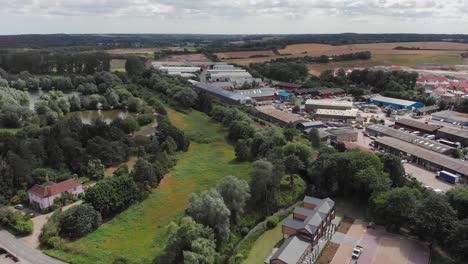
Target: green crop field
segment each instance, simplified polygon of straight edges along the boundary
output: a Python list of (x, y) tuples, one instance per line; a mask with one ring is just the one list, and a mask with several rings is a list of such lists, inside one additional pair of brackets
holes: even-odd
[(126, 60), (124, 59), (112, 59), (111, 62), (111, 72), (117, 71), (121, 72), (125, 72), (125, 66)]
[(169, 116), (174, 125), (182, 129), (198, 142), (192, 141), (188, 152), (179, 154), (177, 164), (147, 199), (140, 203), (133, 206), (104, 224), (91, 234), (79, 240), (67, 243), (66, 250), (46, 250), (45, 253), (71, 263), (111, 263), (118, 258), (124, 258), (130, 263), (151, 263), (154, 258), (162, 253), (166, 243), (166, 225), (182, 216), (191, 193), (205, 190), (215, 186), (225, 175), (234, 175), (247, 180), (250, 170), (250, 163), (239, 163), (235, 161), (234, 148), (225, 141), (226, 130), (219, 125), (211, 121), (209, 117), (197, 111), (186, 114), (180, 113), (169, 109)]
[(370, 60), (347, 61), (339, 62), (333, 62), (325, 64), (315, 64), (309, 65), (309, 72), (314, 75), (319, 75), (323, 71), (329, 69), (333, 69), (341, 67), (345, 68), (358, 67), (387, 66), (395, 65), (412, 67), (423, 64), (453, 65), (463, 64), (464, 62), (459, 54), (449, 53), (435, 53), (431, 54), (374, 54)]

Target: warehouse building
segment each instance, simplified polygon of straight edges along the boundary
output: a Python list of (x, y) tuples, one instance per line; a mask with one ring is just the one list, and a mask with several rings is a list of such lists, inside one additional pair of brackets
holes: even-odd
[(326, 131), (331, 134), (331, 140), (335, 142), (353, 142), (357, 141), (358, 137), (358, 131), (353, 129), (345, 128), (341, 128), (343, 129), (330, 129)]
[(459, 128), (451, 127), (442, 127), (444, 128), (440, 128), (437, 132), (437, 138), (441, 138), (454, 142), (460, 142), (462, 146), (467, 147), (468, 145), (468, 130)]
[(310, 121), (301, 116), (296, 114), (283, 111), (277, 109), (270, 105), (268, 106), (259, 106), (255, 108), (258, 110), (260, 116), (264, 119), (271, 122), (279, 124), (281, 126), (285, 126), (291, 123), (301, 122), (305, 122)]
[(415, 163), (427, 169), (434, 171), (439, 171), (443, 170), (463, 176), (466, 182), (468, 175), (468, 163), (421, 147), (395, 138), (388, 137), (384, 137), (375, 141), (376, 148), (399, 156), (403, 159), (407, 160), (410, 162)]
[(254, 89), (240, 90), (235, 90), (234, 93), (252, 98), (258, 102), (263, 101), (267, 101), (274, 100), (278, 95), (276, 89), (272, 88), (258, 88)]
[(430, 105), (432, 106), (428, 106), (416, 109), (415, 110), (416, 115), (421, 116), (428, 115), (438, 111), (439, 110), (439, 106), (437, 105)]
[(321, 121), (342, 122), (346, 123), (350, 123), (355, 120), (356, 120), (358, 113), (358, 109), (344, 110), (322, 109), (318, 109), (314, 115), (315, 118)]
[(439, 143), (438, 142), (414, 135), (410, 133), (401, 131), (397, 129), (390, 128), (386, 126), (380, 125), (373, 125), (366, 128), (366, 131), (372, 136), (397, 138), (398, 139), (421, 147), (441, 154), (447, 155), (451, 155), (455, 150), (455, 148)]
[(444, 122), (458, 125), (463, 126), (467, 126), (468, 124), (468, 114), (461, 113), (453, 111), (446, 110), (444, 111), (437, 112), (432, 114), (432, 120)]
[(438, 132), (436, 131), (441, 128), (441, 126), (419, 122), (411, 119), (400, 119), (396, 121), (395, 122), (395, 128), (402, 128), (407, 129), (413, 131), (418, 131), (425, 134), (430, 134), (434, 135)]
[(371, 103), (380, 106), (389, 106), (393, 108), (400, 109), (405, 109), (410, 110), (416, 108), (421, 108), (425, 106), (423, 103), (406, 100), (387, 97), (379, 95), (377, 95), (369, 99), (369, 103)]
[(193, 85), (194, 89), (200, 90), (205, 92), (211, 96), (222, 100), (227, 103), (232, 104), (255, 104), (256, 102), (255, 100), (249, 97), (239, 94), (233, 92), (224, 88), (224, 87), (232, 89), (232, 84), (228, 82), (216, 83), (199, 82)]
[(307, 132), (314, 128), (321, 128), (324, 126), (323, 122), (319, 121), (307, 121), (303, 122), (297, 122), (296, 124), (296, 128)]
[(316, 100), (310, 99), (306, 101), (305, 107), (306, 111), (308, 110), (325, 109), (346, 110), (352, 109), (353, 103), (348, 101), (325, 100)]
[(200, 71), (202, 69), (199, 67), (179, 66), (164, 66), (156, 65), (155, 68), (159, 70), (170, 74), (173, 73), (195, 73)]

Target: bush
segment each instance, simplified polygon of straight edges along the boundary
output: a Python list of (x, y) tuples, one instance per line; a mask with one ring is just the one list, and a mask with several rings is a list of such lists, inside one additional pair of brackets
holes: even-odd
[(13, 211), (7, 208), (0, 208), (0, 225), (2, 225), (13, 232), (16, 235), (27, 235), (32, 233), (33, 228), (33, 224), (28, 215), (25, 215), (20, 212)]
[(137, 116), (137, 121), (140, 126), (143, 126), (149, 124), (153, 121), (153, 115), (151, 114), (141, 114)]
[(267, 222), (266, 224), (268, 229), (272, 229), (276, 227), (279, 222), (279, 218), (276, 216), (271, 216), (267, 218)]
[(93, 207), (87, 204), (74, 206), (63, 213), (58, 222), (59, 230), (60, 235), (65, 238), (76, 239), (84, 236), (90, 233), (96, 229), (101, 224), (102, 220), (100, 213), (96, 211)]

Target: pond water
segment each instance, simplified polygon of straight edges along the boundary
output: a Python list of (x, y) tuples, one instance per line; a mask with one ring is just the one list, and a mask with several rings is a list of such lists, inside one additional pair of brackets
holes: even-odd
[[(35, 105), (39, 100), (42, 95), (47, 92), (40, 89), (36, 90), (32, 90), (28, 91), (30, 100), (29, 101), (29, 109), (32, 111), (36, 110), (35, 109)], [(72, 92), (74, 91), (64, 92), (62, 90), (62, 92), (65, 96), (70, 97), (73, 95), (75, 95), (79, 96), (81, 94), (78, 92)]]
[(72, 113), (70, 114), (75, 114), (79, 115), (81, 119), (84, 124), (91, 124), (94, 120), (99, 118), (103, 120), (108, 124), (109, 124), (114, 120), (118, 118), (124, 119), (128, 117), (129, 114), (128, 111), (122, 110), (108, 110), (104, 111), (100, 110), (91, 110), (87, 111), (81, 111)]

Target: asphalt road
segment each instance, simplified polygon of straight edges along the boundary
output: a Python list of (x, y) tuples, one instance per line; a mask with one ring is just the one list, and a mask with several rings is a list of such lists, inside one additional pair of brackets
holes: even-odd
[(36, 249), (34, 249), (29, 246), (22, 240), (17, 238), (5, 230), (0, 228), (0, 248), (3, 248), (10, 253), (14, 255), (20, 259), (20, 263), (29, 264), (65, 264), (65, 262), (60, 261), (50, 257), (44, 254), (40, 251)]

